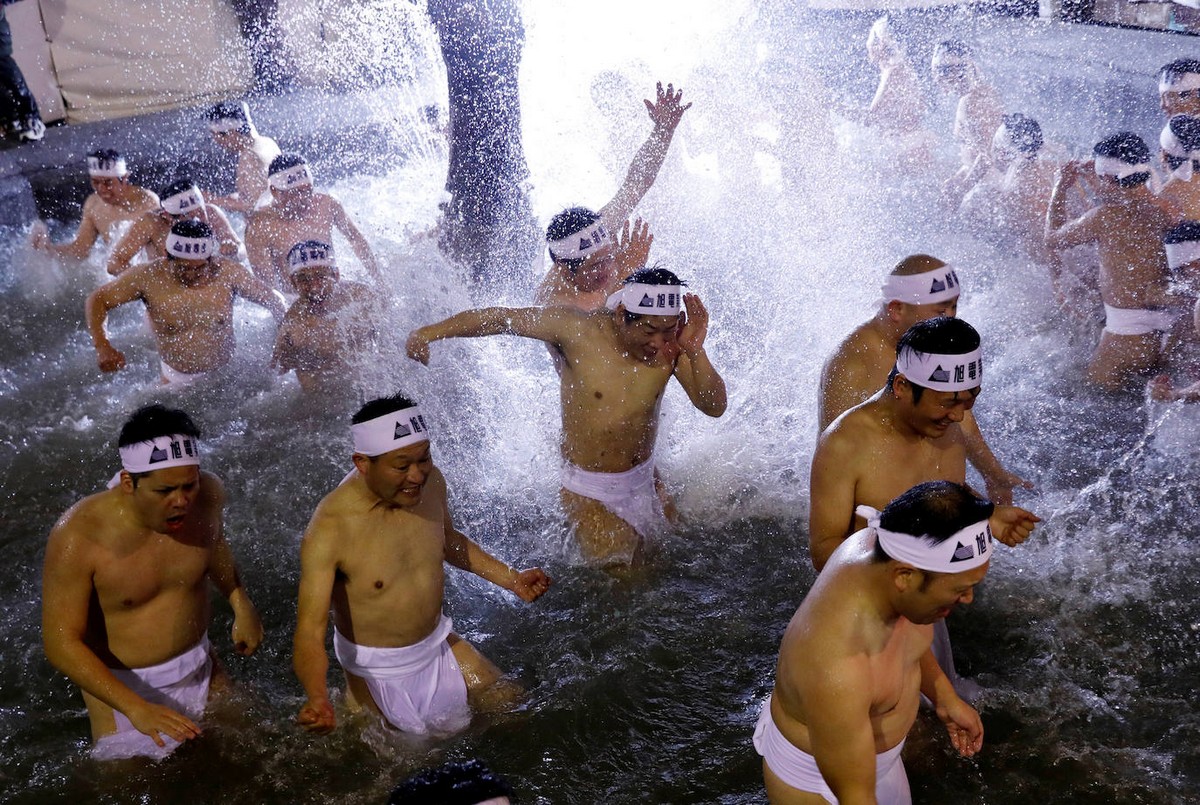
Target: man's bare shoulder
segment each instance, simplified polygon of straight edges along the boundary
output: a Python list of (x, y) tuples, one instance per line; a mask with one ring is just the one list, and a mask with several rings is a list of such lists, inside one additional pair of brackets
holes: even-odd
[(857, 327), (844, 337), (827, 360), (825, 368), (854, 368), (863, 367), (876, 362), (877, 357), (881, 355), (894, 356), (894, 347), (888, 344), (871, 319)]
[(282, 219), (276, 207), (272, 203), (256, 210), (250, 215), (246, 225), (245, 234), (246, 239), (269, 237), (281, 223)]

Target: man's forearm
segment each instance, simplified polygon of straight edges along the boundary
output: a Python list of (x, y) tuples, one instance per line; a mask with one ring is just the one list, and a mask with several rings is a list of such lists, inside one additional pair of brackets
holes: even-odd
[(130, 711), (146, 701), (118, 679), (110, 668), (103, 663), (87, 645), (79, 639), (47, 640), (44, 645), (46, 655), (52, 665), (65, 675), (82, 690), (116, 710), (128, 716)]
[(692, 375), (692, 380), (697, 396), (697, 408), (709, 416), (720, 417), (727, 408), (727, 390), (723, 379), (712, 365), (705, 350), (701, 348), (688, 356)]
[(296, 634), (293, 641), (293, 669), (305, 692), (307, 698), (311, 700), (328, 699), (327, 677), (329, 664), (323, 637), (318, 640)]

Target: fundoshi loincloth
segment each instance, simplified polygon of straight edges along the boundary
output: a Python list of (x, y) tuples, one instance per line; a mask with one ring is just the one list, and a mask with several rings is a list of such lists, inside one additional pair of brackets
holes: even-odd
[(334, 647), (337, 658), (345, 671), (364, 680), (375, 703), (392, 727), (408, 733), (422, 734), (430, 732), (449, 733), (462, 730), (469, 724), (471, 715), (467, 699), (467, 688), (459, 665), (446, 639), (452, 631), (452, 620), (443, 614), (431, 634), (417, 644), (396, 648), (361, 646), (348, 640), (334, 628)]
[[(823, 778), (813, 756), (799, 749), (787, 740), (778, 729), (771, 714), (771, 696), (764, 704), (755, 728), (753, 743), (756, 750), (777, 777), (792, 788), (821, 796), (833, 805), (837, 805), (838, 800)], [(911, 791), (900, 753), (906, 741), (902, 740), (898, 745), (876, 756), (876, 785), (875, 792), (878, 805), (911, 805)]]
[(1133, 309), (1117, 308), (1104, 304), (1106, 317), (1104, 330), (1110, 334), (1124, 336), (1136, 336), (1169, 330), (1180, 314), (1174, 311), (1167, 310)]
[[(168, 707), (196, 721), (202, 716), (207, 702), (213, 669), (213, 662), (209, 640), (205, 635), (194, 647), (158, 665), (133, 669), (111, 669), (115, 677), (146, 701)], [(151, 737), (138, 731), (124, 714), (114, 710), (117, 732), (98, 738), (91, 752), (92, 757), (98, 760), (112, 760), (143, 756), (161, 759), (175, 750), (181, 743), (162, 733), (158, 733), (166, 745), (160, 748)]]
[(186, 386), (192, 384), (205, 377), (206, 373), (193, 373), (191, 374), (180, 371), (172, 367), (164, 360), (160, 359), (160, 369), (162, 377), (172, 386)]
[(569, 463), (564, 463), (560, 471), (560, 483), (563, 488), (574, 493), (600, 502), (611, 512), (634, 528), (641, 537), (650, 537), (668, 525), (656, 490), (654, 476), (654, 463), (651, 459), (627, 471), (616, 473), (588, 471)]

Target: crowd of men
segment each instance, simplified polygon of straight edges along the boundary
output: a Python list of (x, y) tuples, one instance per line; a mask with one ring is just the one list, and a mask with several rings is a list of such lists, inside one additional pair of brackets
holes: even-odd
[[(772, 803), (910, 802), (900, 751), (923, 701), (936, 712), (957, 752), (972, 757), (984, 743), (974, 684), (956, 674), (945, 618), (984, 580), (999, 542), (1013, 549), (1028, 539), (1039, 518), (1013, 504), (1014, 491), (1031, 486), (992, 452), (972, 413), (983, 387), (985, 345), (979, 331), (955, 316), (970, 269), (915, 253), (881, 276), (881, 305), (841, 342), (822, 370), (816, 413), (820, 431), (810, 474), (808, 549), (818, 576), (783, 635), (774, 684), (753, 733)], [(233, 353), (232, 302), (238, 296), (267, 309), (280, 323), (272, 364), (315, 394), (345, 381), (348, 359), (375, 339), (385, 280), (368, 244), (335, 198), (314, 191), (311, 167), (258, 133), (244, 104), (221, 104), (208, 116), (214, 138), (238, 157), (237, 191), (214, 204), (190, 181), (177, 182), (157, 195), (131, 185), (121, 156), (104, 150), (87, 157), (94, 189), (75, 240), (57, 246), (36, 230), (35, 246), (79, 258), (123, 220), (132, 222), (107, 262), (115, 279), (89, 295), (85, 313), (101, 370), (116, 371), (126, 362), (104, 330), (108, 310), (141, 299), (158, 343), (164, 384), (191, 383), (228, 363)], [(654, 236), (633, 210), (652, 185), (687, 106), (672, 85), (645, 102), (654, 127), (616, 196), (598, 211), (575, 206), (553, 217), (546, 234), (551, 265), (532, 306), (472, 308), (410, 332), (407, 356), (436, 370), (434, 341), (509, 334), (544, 342), (558, 372), (561, 410), (561, 504), (586, 563), (624, 577), (642, 564), (649, 544), (673, 525), (674, 507), (654, 460), (661, 402), (673, 376), (696, 410), (718, 418), (727, 410), (727, 387), (706, 349), (710, 313), (680, 275), (649, 260)], [(234, 610), (234, 648), (252, 654), (263, 631), (222, 534), (223, 484), (201, 468), (201, 434), (185, 412), (153, 406), (135, 412), (117, 440), (121, 469), (109, 488), (77, 503), (56, 524), (47, 549), (43, 590), (45, 648), (50, 661), (82, 689), (99, 756), (158, 753), (199, 735), (205, 701), (225, 681), (208, 641), (207, 583), (215, 585)], [(305, 698), (296, 721), (311, 732), (328, 733), (339, 721), (328, 687), (328, 621), (333, 612), (333, 655), (345, 673), (347, 706), (372, 712), (401, 732), (446, 734), (465, 728), (473, 710), (507, 706), (520, 692), (489, 659), (456, 634), (444, 608), (445, 564), (469, 571), (532, 603), (552, 584), (540, 567), (512, 568), (456, 528), (431, 447), (438, 430), (414, 400), (399, 394), (367, 401), (350, 420), (352, 470), (317, 506), (303, 539), (293, 660)], [(1028, 115), (1007, 112), (964, 43), (946, 40), (935, 47), (931, 67), (936, 83), (959, 97), (954, 129), (962, 166), (942, 187), (943, 200), (964, 213), (981, 204), (1057, 281), (1062, 250), (1095, 241), (1105, 323), (1087, 377), (1103, 390), (1125, 389), (1165, 367), (1182, 367), (1199, 339), (1179, 319), (1196, 304), (1195, 271), (1200, 259), (1200, 61), (1182, 60), (1163, 67), (1161, 166), (1137, 134), (1119, 132), (1094, 145), (1094, 159), (1046, 168), (1041, 127)], [(871, 26), (867, 53), (881, 71), (879, 88), (862, 120), (891, 134), (901, 164), (919, 165), (929, 156), (920, 83), (888, 19)], [(331, 243), (335, 227), (350, 245), (371, 282), (341, 281)], [(1180, 389), (1161, 377), (1149, 386), (1158, 399), (1200, 399), (1200, 384)], [(221, 206), (246, 219), (244, 248)], [(985, 495), (967, 486), (967, 462), (979, 470)]]

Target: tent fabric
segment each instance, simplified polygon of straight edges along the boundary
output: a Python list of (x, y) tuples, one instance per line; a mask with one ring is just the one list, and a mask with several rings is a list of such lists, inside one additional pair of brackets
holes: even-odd
[(84, 0), (38, 0), (50, 53), (69, 124), (122, 117), (199, 104), (245, 92), (252, 83), (252, 71), (233, 11), (224, 0)]

